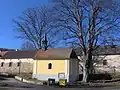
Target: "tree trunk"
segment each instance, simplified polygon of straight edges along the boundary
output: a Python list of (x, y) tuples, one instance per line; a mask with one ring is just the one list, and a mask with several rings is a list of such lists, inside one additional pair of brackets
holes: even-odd
[(88, 83), (88, 68), (87, 64), (88, 60), (88, 55), (87, 57), (86, 53), (83, 52), (83, 62), (84, 60), (83, 65), (83, 77), (82, 82), (86, 83), (87, 81)]
[(88, 73), (91, 74), (93, 73), (93, 63), (92, 56), (92, 52), (90, 51), (88, 55), (88, 61), (87, 59), (88, 63)]
[(83, 69), (83, 77), (82, 82), (86, 83), (87, 82), (89, 81), (89, 74), (92, 74), (92, 56), (91, 51), (86, 54), (88, 55), (83, 55), (84, 60)]
[(84, 83), (88, 82), (88, 74), (89, 76), (88, 71), (85, 64), (84, 66), (83, 64), (83, 77), (82, 82), (84, 82)]

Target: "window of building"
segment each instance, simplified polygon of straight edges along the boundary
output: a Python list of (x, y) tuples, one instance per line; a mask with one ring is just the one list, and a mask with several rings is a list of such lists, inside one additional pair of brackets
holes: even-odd
[(3, 61), (1, 64), (1, 67), (3, 67), (4, 63)]
[(3, 55), (0, 55), (0, 59), (2, 56)]
[(108, 64), (107, 60), (103, 60), (103, 65), (108, 65)]
[(18, 68), (20, 66), (20, 62), (18, 62), (17, 65)]
[(48, 65), (48, 69), (52, 69), (52, 64), (50, 62)]
[(10, 62), (9, 65), (10, 68), (12, 66), (12, 62)]

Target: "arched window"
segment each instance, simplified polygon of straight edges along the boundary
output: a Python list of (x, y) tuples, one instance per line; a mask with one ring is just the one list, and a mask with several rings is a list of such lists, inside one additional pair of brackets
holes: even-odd
[(52, 64), (50, 62), (48, 65), (48, 69), (52, 69)]
[(9, 65), (10, 68), (12, 66), (12, 62), (10, 62)]
[(4, 63), (3, 61), (1, 64), (1, 67), (3, 67)]

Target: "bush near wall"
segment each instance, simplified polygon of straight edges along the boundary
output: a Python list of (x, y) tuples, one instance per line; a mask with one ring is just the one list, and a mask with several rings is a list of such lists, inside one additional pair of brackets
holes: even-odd
[[(90, 74), (89, 76), (89, 80), (111, 80), (112, 78), (113, 77), (109, 74), (103, 73), (99, 74)], [(80, 74), (79, 77), (79, 81), (82, 81), (83, 75), (84, 74)]]

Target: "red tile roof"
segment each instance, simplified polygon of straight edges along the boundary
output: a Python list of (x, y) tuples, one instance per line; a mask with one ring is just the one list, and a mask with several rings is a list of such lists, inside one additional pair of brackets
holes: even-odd
[(44, 60), (53, 59), (56, 60), (54, 59), (58, 60), (59, 58), (59, 60), (73, 58), (77, 58), (76, 53), (72, 50), (74, 49), (68, 48), (51, 48), (53, 49), (49, 49), (45, 51), (43, 50), (39, 50), (35, 56), (34, 59), (39, 59), (39, 60), (43, 59)]
[(37, 51), (38, 50), (31, 51), (33, 50), (29, 51), (9, 51), (1, 58), (4, 59), (13, 59), (26, 58), (33, 58), (35, 55)]

